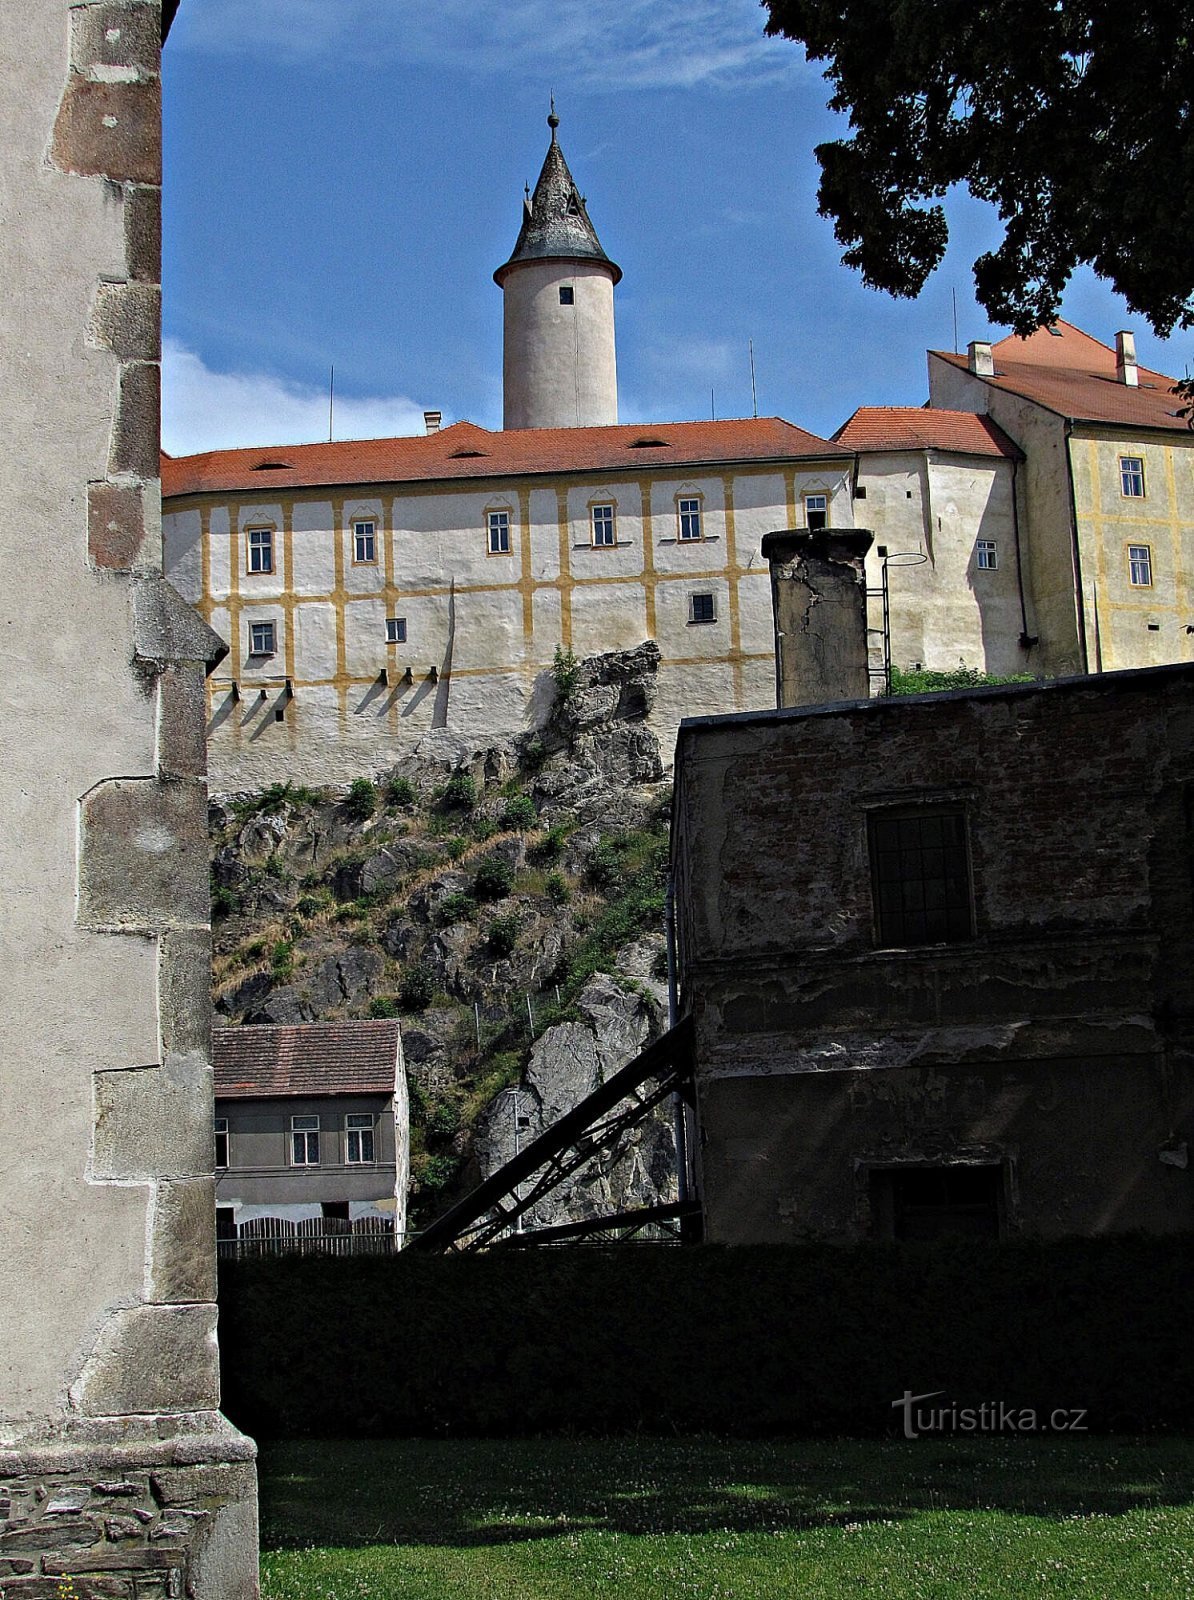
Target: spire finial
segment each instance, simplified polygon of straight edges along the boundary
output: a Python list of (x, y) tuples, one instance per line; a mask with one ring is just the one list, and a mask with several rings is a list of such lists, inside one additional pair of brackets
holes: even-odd
[(556, 131), (558, 128), (560, 120), (555, 109), (554, 92), (552, 92), (550, 98), (550, 112), (547, 121), (552, 133), (552, 143), (556, 142)]

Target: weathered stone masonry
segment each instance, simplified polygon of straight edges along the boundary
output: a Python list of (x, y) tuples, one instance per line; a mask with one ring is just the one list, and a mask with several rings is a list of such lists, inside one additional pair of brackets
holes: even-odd
[(6, 1137), (15, 1156), (0, 1176), (6, 1247), (0, 1257), (0, 1595), (245, 1600), (257, 1593), (254, 1447), (218, 1414), (212, 1160), (204, 678), (224, 647), (161, 577), (158, 421), (160, 332), (160, 7), (156, 0), (42, 1), (8, 18), (0, 56), (0, 125), (6, 214), (0, 254), (7, 291), (0, 315), (0, 393), (10, 425), (0, 476), (5, 759), (0, 800), (9, 823), (0, 851), (7, 892), (0, 914), (0, 1056)]

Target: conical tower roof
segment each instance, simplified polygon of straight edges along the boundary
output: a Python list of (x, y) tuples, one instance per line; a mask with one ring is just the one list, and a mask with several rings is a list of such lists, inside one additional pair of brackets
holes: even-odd
[(509, 267), (524, 261), (552, 259), (601, 261), (612, 270), (614, 284), (620, 280), (623, 272), (606, 255), (586, 211), (584, 199), (577, 189), (557, 138), (559, 119), (552, 106), (548, 121), (551, 131), (551, 141), (533, 195), (525, 201), (522, 225), (512, 256), (493, 275), (499, 286)]

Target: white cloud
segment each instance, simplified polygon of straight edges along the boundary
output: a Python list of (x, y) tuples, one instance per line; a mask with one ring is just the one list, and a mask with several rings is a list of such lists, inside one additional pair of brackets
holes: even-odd
[[(227, 448), (320, 442), (328, 436), (328, 395), (326, 389), (291, 382), (263, 372), (213, 372), (198, 355), (176, 340), (166, 339), (163, 346), (162, 372), (163, 386), (162, 442), (165, 450), (176, 455)], [(423, 432), (423, 406), (405, 396), (336, 397), (333, 429), (336, 439), (400, 436)]]
[(644, 89), (726, 85), (776, 76), (804, 59), (793, 46), (763, 38), (764, 15), (757, 0), (567, 0), (504, 0), (485, 6), (471, 0), (251, 0), (184, 0), (171, 40), (171, 48), (216, 53), (252, 54), (264, 50), (284, 60), (312, 60), (333, 51), (342, 59), (424, 62), (479, 76), (516, 69), (523, 77), (555, 71), (557, 80), (591, 88)]

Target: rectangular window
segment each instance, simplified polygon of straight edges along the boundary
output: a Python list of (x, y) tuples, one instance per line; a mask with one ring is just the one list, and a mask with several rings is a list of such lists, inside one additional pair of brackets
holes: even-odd
[(1148, 544), (1141, 545), (1129, 545), (1128, 549), (1130, 584), (1135, 587), (1152, 587), (1151, 548)]
[(273, 573), (273, 528), (249, 528), (247, 532), (249, 565), (248, 569), (250, 573)]
[(684, 541), (698, 541), (702, 538), (701, 519), (701, 501), (696, 498), (683, 498), (678, 501), (679, 527), (679, 540)]
[(405, 643), (407, 639), (407, 622), (405, 617), (388, 617), (385, 623), (387, 643)]
[(976, 544), (977, 566), (980, 570), (996, 570), (998, 566), (997, 545), (994, 540), (979, 539)]
[(488, 515), (488, 551), (492, 554), (510, 554), (510, 515), (508, 511), (490, 511)]
[(1003, 1168), (995, 1164), (959, 1164), (943, 1166), (913, 1166), (871, 1170), (870, 1196), (876, 1233), (881, 1237), (903, 1240), (933, 1240), (949, 1237), (999, 1238), (1003, 1230)]
[(712, 623), (716, 621), (715, 596), (711, 593), (696, 593), (690, 596), (690, 622), (695, 623)]
[(292, 1164), (296, 1166), (315, 1166), (320, 1164), (320, 1118), (316, 1115), (295, 1115), (291, 1117)]
[(828, 509), (827, 494), (805, 494), (804, 501), (807, 530), (811, 531), (826, 528), (828, 521)]
[(564, 306), (570, 306), (574, 304), (574, 286), (564, 285), (559, 288), (559, 303)]
[(376, 562), (375, 522), (371, 521), (357, 521), (353, 523), (354, 537), (354, 562), (360, 564), (370, 564)]
[(346, 1114), (346, 1159), (348, 1164), (371, 1164), (375, 1161), (374, 1144), (374, 1119), (372, 1114), (350, 1114)]
[(217, 1169), (229, 1167), (229, 1134), (228, 1119), (224, 1117), (215, 1117), (214, 1122), (214, 1139), (215, 1143), (214, 1164)]
[(276, 639), (275, 626), (274, 621), (250, 622), (249, 632), (250, 656), (269, 656), (274, 654), (276, 649)]
[(1143, 458), (1120, 457), (1121, 491), (1124, 497), (1140, 498), (1145, 496)]
[(965, 818), (961, 811), (924, 808), (907, 812), (870, 815), (868, 822), (872, 883), (878, 942), (882, 946), (910, 946), (970, 939), (973, 932), (972, 899)]
[(615, 545), (615, 508), (611, 503), (591, 506), (592, 544), (598, 547), (608, 547)]

